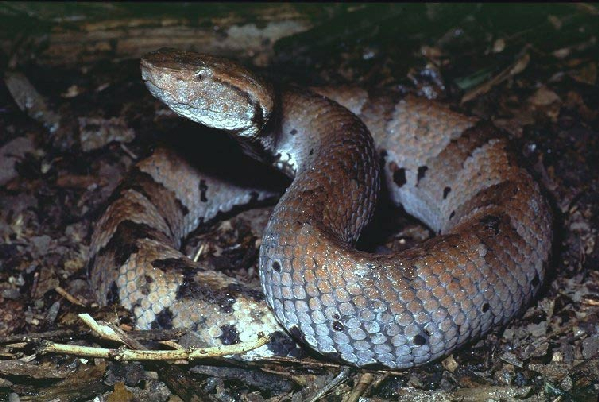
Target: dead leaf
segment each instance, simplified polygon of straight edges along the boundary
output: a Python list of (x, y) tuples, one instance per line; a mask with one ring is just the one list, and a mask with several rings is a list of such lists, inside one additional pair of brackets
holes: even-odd
[(21, 137), (17, 137), (0, 148), (0, 185), (4, 184), (18, 176), (18, 173), (15, 167), (18, 162), (23, 159), (26, 153), (34, 151), (34, 145), (32, 139), (28, 136), (23, 136)]
[(545, 86), (541, 86), (529, 99), (529, 101), (532, 105), (539, 106), (547, 106), (552, 104), (555, 102), (561, 101), (560, 97), (556, 93), (549, 89)]
[(594, 86), (597, 81), (597, 64), (594, 62), (590, 62), (585, 64), (580, 68), (576, 70), (569, 73), (569, 74), (574, 80)]
[(496, 40), (495, 41), (493, 45), (493, 52), (497, 53), (502, 52), (505, 48), (505, 40), (501, 38)]
[(127, 390), (123, 382), (117, 382), (114, 386), (114, 391), (106, 398), (107, 402), (127, 402), (133, 400), (133, 394), (131, 391)]

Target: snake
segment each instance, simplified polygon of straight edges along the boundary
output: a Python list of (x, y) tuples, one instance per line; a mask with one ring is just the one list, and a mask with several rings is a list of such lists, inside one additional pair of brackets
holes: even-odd
[[(149, 53), (141, 59), (142, 77), (150, 93), (178, 115), (235, 139), (244, 152), (293, 178), (268, 219), (260, 245), (258, 262), (260, 285), (256, 287), (202, 266), (179, 251), (183, 241), (195, 228), (237, 207), (278, 196), (272, 190), (221, 178), (216, 171), (205, 172), (175, 150), (159, 147), (148, 157), (139, 161), (122, 180), (95, 226), (90, 243), (89, 278), (100, 305), (118, 304), (130, 310), (137, 328), (188, 328), (206, 345), (229, 345), (255, 339), (259, 332), (280, 340), (253, 351), (253, 358), (269, 355), (292, 355), (297, 347), (358, 367), (410, 368), (440, 359), (469, 342), (503, 326), (525, 309), (542, 286), (549, 263), (552, 239), (552, 212), (547, 199), (503, 131), (487, 121), (455, 111), (447, 104), (389, 90), (371, 90), (349, 85), (308, 88), (272, 82), (232, 59), (166, 48)], [(371, 220), (380, 191), (385, 185), (391, 200), (427, 226), (434, 236), (403, 251), (372, 253), (355, 248), (361, 232)]]

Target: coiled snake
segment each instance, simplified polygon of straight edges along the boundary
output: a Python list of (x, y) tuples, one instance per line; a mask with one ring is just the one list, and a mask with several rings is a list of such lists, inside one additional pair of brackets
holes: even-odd
[[(237, 137), (244, 147), (294, 178), (272, 213), (260, 247), (259, 269), (263, 293), (217, 273), (205, 271), (178, 251), (182, 239), (198, 225), (235, 206), (273, 196), (268, 192), (229, 183), (199, 171), (171, 150), (159, 149), (136, 165), (122, 184), (95, 229), (91, 243), (90, 277), (101, 304), (119, 303), (133, 311), (138, 328), (183, 327), (194, 329), (207, 344), (229, 344), (253, 338), (257, 332), (287, 332), (320, 353), (359, 366), (375, 364), (393, 368), (412, 367), (442, 357), (462, 344), (508, 322), (531, 300), (543, 281), (552, 241), (551, 212), (537, 185), (508, 149), (508, 141), (491, 125), (451, 111), (447, 106), (416, 98), (380, 93), (376, 96), (358, 88), (319, 88), (320, 94), (295, 87), (276, 87), (231, 60), (169, 49), (148, 54), (141, 62), (143, 78), (152, 94), (181, 116)], [(372, 215), (379, 188), (379, 155), (384, 159), (384, 175), (392, 198), (439, 235), (401, 253), (377, 255), (355, 250), (355, 242)]]

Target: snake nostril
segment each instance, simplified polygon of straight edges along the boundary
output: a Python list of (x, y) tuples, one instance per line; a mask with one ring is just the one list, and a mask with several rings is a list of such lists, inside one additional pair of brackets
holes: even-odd
[(274, 261), (271, 266), (274, 271), (276, 272), (280, 272), (281, 268), (281, 266), (279, 262), (278, 261)]

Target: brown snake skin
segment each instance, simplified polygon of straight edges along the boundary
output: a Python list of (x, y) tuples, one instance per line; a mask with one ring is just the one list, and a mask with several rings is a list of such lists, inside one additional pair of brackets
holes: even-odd
[[(116, 196), (96, 226), (91, 243), (90, 276), (102, 304), (119, 303), (132, 310), (139, 328), (186, 327), (195, 330), (206, 344), (229, 344), (250, 339), (259, 331), (282, 334), (278, 322), (295, 338), (322, 354), (359, 366), (380, 365), (392, 368), (405, 368), (427, 363), (508, 322), (532, 299), (543, 281), (552, 243), (551, 211), (538, 186), (508, 150), (507, 140), (492, 126), (428, 100), (384, 94), (373, 95), (359, 88), (318, 88), (322, 95), (292, 87), (274, 87), (231, 60), (164, 48), (141, 59), (142, 75), (150, 91), (177, 113), (206, 126), (221, 129), (237, 137), (248, 152), (260, 157), (295, 178), (272, 213), (261, 243), (259, 267), (263, 294), (212, 271), (204, 271), (177, 250), (183, 238), (199, 224), (237, 205), (275, 195), (255, 188), (235, 185), (198, 171), (174, 152), (161, 149), (139, 163), (117, 190)], [(398, 254), (371, 254), (354, 249), (359, 234), (371, 218), (379, 189), (379, 155), (384, 159), (384, 174), (392, 198), (439, 235)], [(267, 355), (270, 351), (265, 347), (253, 356)]]

